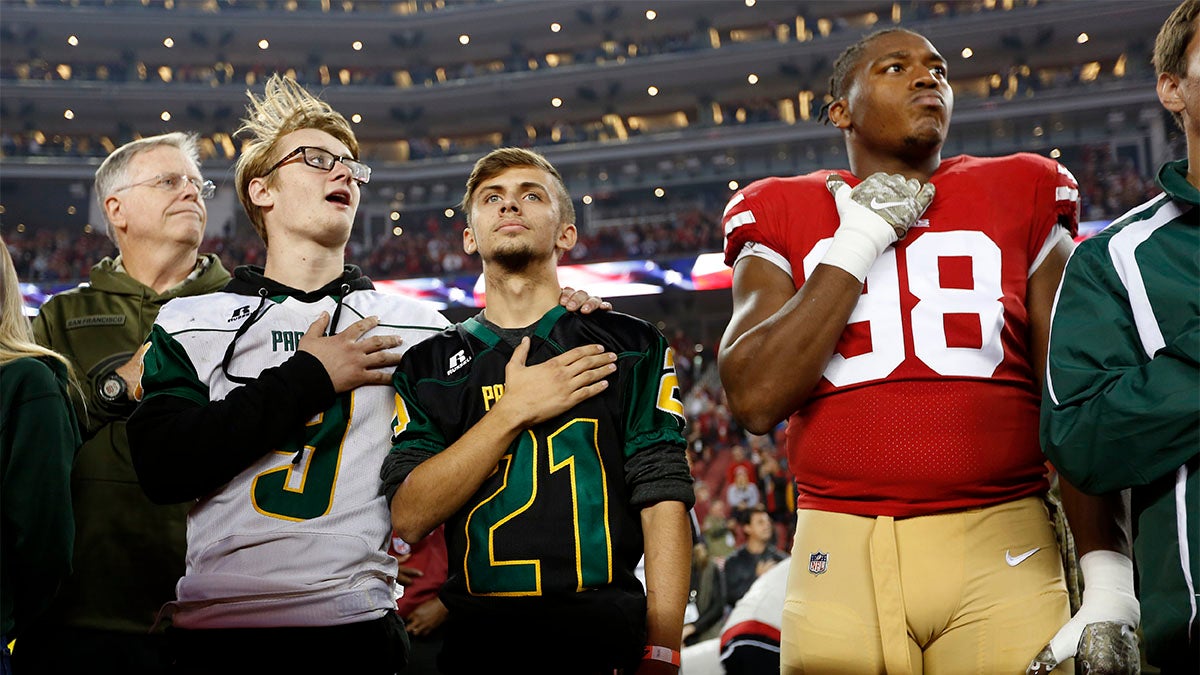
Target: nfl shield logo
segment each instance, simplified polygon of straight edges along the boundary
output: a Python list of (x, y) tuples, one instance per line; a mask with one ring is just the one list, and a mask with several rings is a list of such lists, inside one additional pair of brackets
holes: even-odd
[(828, 553), (818, 551), (810, 555), (809, 564), (809, 572), (816, 576), (826, 572), (828, 565)]

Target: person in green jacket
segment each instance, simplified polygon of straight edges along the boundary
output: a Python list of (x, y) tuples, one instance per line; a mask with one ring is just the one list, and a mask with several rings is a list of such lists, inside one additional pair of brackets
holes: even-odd
[(74, 527), (69, 481), (72, 462), (81, 440), (68, 392), (73, 380), (69, 363), (62, 355), (35, 344), (11, 256), (0, 237), (0, 510), (0, 672), (12, 673), (8, 644), (17, 638), (23, 626), (46, 609), (62, 581), (70, 572)]
[(1186, 134), (1187, 159), (1164, 164), (1156, 176), (1164, 193), (1132, 210), (1078, 246), (1067, 264), (1054, 308), (1041, 416), (1041, 439), (1045, 453), (1058, 470), (1079, 488), (1094, 495), (1130, 489), (1143, 635), (1147, 662), (1165, 673), (1200, 673), (1200, 633), (1197, 621), (1197, 584), (1200, 580), (1200, 514), (1197, 509), (1200, 444), (1200, 0), (1185, 0), (1165, 22), (1156, 40), (1154, 55), (1159, 99)]
[(120, 255), (113, 259), (107, 257), (91, 268), (90, 283), (56, 295), (46, 302), (32, 322), (37, 342), (66, 356), (80, 377), (82, 395), (75, 397), (84, 439), (71, 474), (76, 524), (73, 571), (44, 619), (25, 629), (20, 645), (14, 649), (14, 663), (27, 672), (50, 673), (72, 671), (85, 663), (89, 673), (165, 673), (167, 666), (163, 633), (155, 627), (158, 608), (174, 598), (175, 582), (184, 574), (186, 504), (160, 506), (152, 504), (141, 490), (131, 463), (125, 424), (135, 405), (132, 394), (139, 380), (140, 348), (163, 305), (173, 298), (207, 293), (221, 289), (231, 277), (215, 254), (198, 255), (207, 219), (205, 200), (213, 195), (214, 185), (202, 178), (195, 135), (177, 132), (136, 140), (115, 150), (96, 171), (94, 192)]

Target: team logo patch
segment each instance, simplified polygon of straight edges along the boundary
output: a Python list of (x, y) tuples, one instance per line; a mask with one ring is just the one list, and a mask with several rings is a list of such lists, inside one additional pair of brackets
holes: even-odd
[(827, 571), (829, 554), (825, 552), (816, 551), (810, 555), (808, 569), (811, 574), (816, 575), (820, 575)]

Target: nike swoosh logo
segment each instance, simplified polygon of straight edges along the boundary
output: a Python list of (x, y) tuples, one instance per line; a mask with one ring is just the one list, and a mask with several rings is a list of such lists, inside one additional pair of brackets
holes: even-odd
[(1010, 551), (1006, 550), (1005, 557), (1006, 562), (1010, 567), (1014, 567), (1020, 564), (1040, 550), (1040, 547), (1037, 547), (1013, 557)]
[(873, 198), (870, 204), (870, 208), (875, 209), (882, 209), (906, 205), (908, 200), (903, 200), (891, 202), (879, 202), (877, 198)]

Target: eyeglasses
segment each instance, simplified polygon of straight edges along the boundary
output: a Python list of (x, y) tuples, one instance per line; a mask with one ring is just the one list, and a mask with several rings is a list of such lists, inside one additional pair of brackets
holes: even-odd
[(372, 170), (368, 165), (349, 157), (338, 156), (322, 148), (307, 146), (300, 146), (287, 154), (267, 171), (264, 176), (273, 172), (293, 157), (301, 154), (306, 165), (329, 172), (333, 170), (336, 162), (340, 162), (350, 170), (352, 178), (361, 185), (369, 182)]
[(113, 195), (117, 192), (135, 187), (146, 186), (170, 192), (178, 192), (189, 184), (197, 189), (200, 199), (208, 199), (214, 196), (216, 187), (212, 180), (204, 180), (183, 174), (159, 174), (152, 178), (118, 188), (112, 191)]

